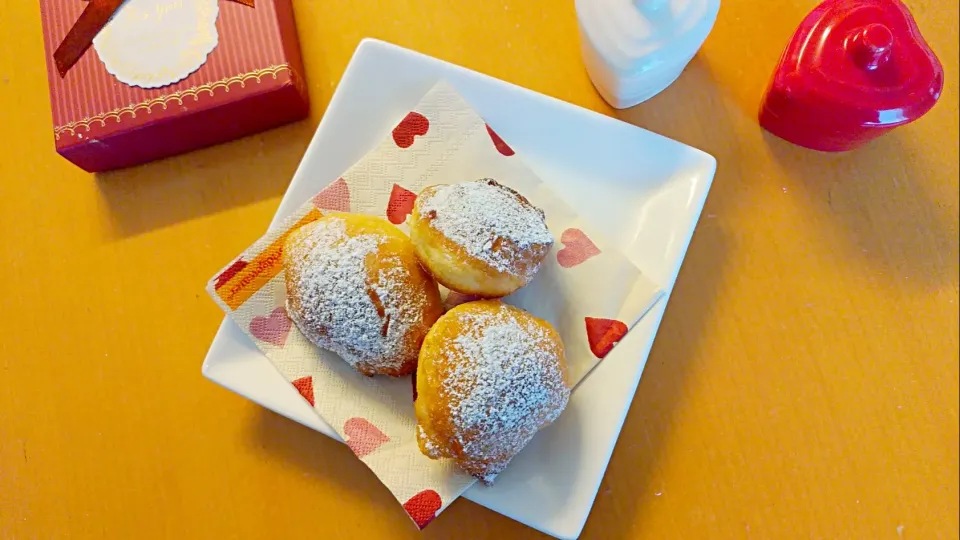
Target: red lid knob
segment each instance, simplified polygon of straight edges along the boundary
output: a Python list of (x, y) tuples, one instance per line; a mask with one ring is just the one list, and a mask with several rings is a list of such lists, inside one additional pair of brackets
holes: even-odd
[(889, 60), (894, 42), (894, 36), (890, 29), (883, 24), (873, 23), (861, 28), (850, 36), (845, 44), (845, 48), (853, 57), (854, 62), (862, 68), (871, 71), (876, 69)]

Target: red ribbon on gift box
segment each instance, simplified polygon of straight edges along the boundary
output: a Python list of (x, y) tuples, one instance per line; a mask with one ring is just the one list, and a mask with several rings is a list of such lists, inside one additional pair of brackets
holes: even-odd
[[(53, 55), (57, 69), (61, 77), (65, 76), (91, 45), (93, 40), (125, 0), (88, 0), (88, 4), (77, 21), (72, 27)], [(253, 8), (255, 0), (229, 0)]]

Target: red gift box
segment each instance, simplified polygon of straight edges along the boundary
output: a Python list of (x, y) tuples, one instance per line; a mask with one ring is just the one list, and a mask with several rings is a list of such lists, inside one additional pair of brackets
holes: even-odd
[(92, 172), (127, 167), (233, 139), (304, 118), (310, 112), (291, 0), (257, 0), (253, 7), (234, 1), (220, 0), (216, 25), (219, 41), (202, 66), (181, 81), (158, 88), (147, 89), (122, 83), (108, 71), (92, 46), (61, 78), (53, 55), (88, 4), (84, 0), (40, 0), (56, 146), (58, 153), (85, 170)]

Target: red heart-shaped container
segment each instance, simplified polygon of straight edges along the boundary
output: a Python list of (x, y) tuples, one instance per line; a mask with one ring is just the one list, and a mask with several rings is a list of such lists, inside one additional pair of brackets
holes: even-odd
[(812, 11), (802, 22), (787, 46), (775, 71), (761, 105), (759, 117), (760, 124), (774, 135), (796, 144), (817, 150), (834, 152), (853, 149), (899, 126), (915, 120), (932, 108), (941, 94), (944, 78), (942, 66), (923, 38), (908, 8), (898, 0), (827, 0)]

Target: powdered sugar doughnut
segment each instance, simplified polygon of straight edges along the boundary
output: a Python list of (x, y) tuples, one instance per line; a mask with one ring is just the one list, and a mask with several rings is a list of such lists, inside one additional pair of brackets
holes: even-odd
[(570, 394), (563, 345), (558, 334), (550, 324), (522, 310), (494, 300), (483, 300), (458, 305), (440, 318), (429, 332), (421, 348), (417, 376), (417, 397), (415, 403), (418, 443), (423, 454), (433, 458), (453, 458), (461, 468), (485, 483), (491, 483), (495, 477), (538, 431), (555, 420), (565, 408)]
[(411, 238), (421, 262), (436, 279), (451, 290), (487, 298), (506, 296), (528, 283), (538, 270), (555, 240), (546, 225), (543, 211), (535, 207), (523, 196), (491, 179), (482, 179), (458, 184), (431, 186), (424, 189), (415, 201), (411, 222)]
[(286, 271), (287, 311), (290, 318), (311, 342), (336, 353), (363, 374), (406, 375), (415, 372), (420, 346), (429, 329), (444, 311), (437, 284), (420, 266), (409, 238), (383, 218), (352, 214), (330, 213), (320, 219), (303, 226), (288, 236), (283, 251), (283, 264)]

